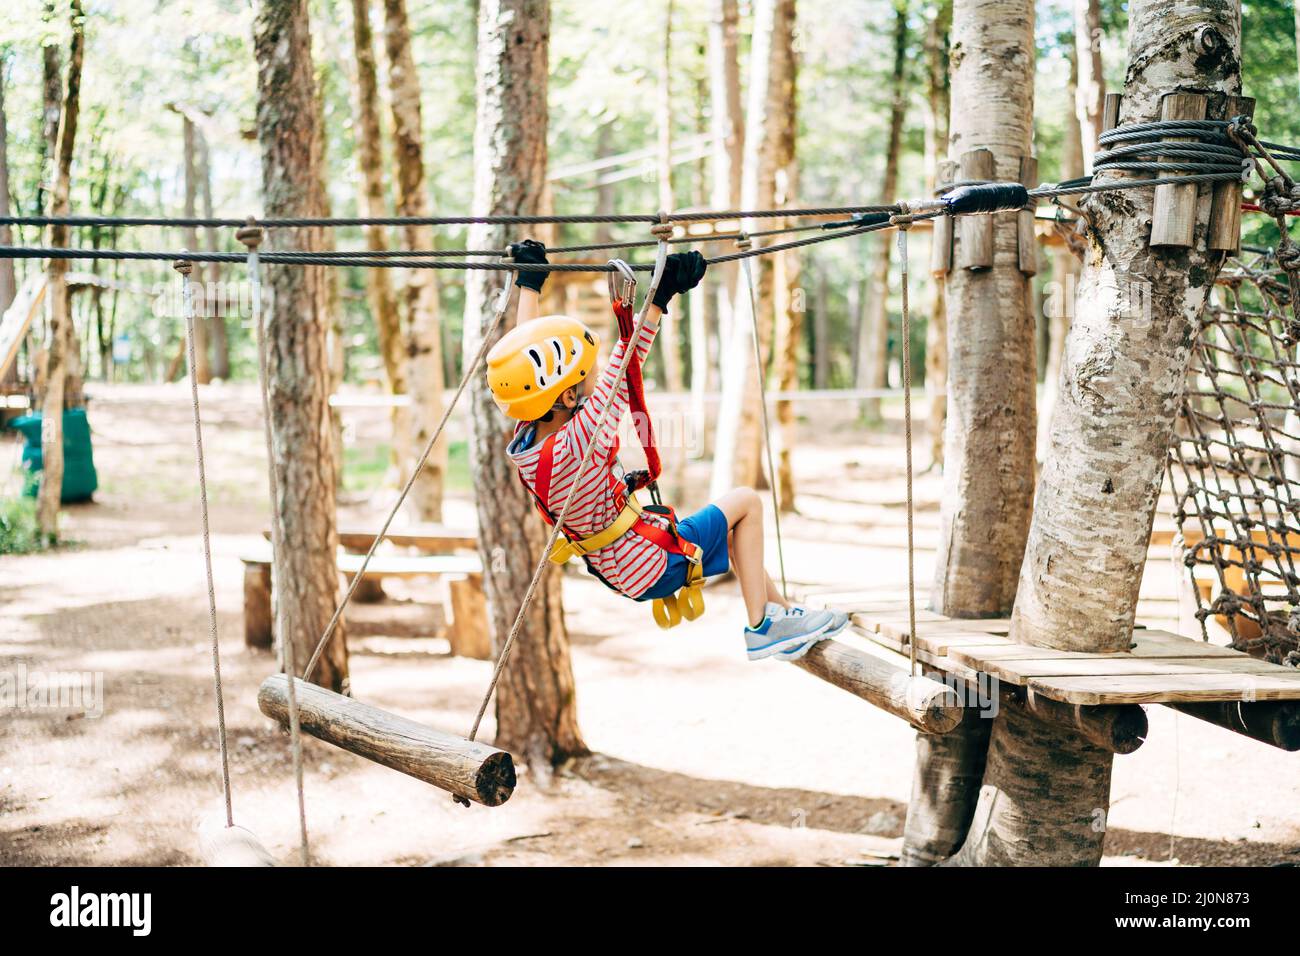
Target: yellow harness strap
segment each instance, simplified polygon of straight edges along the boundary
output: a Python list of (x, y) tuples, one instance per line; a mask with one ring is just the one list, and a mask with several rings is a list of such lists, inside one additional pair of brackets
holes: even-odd
[[(684, 555), (689, 563), (687, 581), (677, 593), (652, 601), (652, 613), (655, 621), (663, 629), (674, 627), (682, 620), (695, 620), (704, 613), (704, 602), (702, 590), (703, 577), (703, 548), (681, 539)], [(609, 526), (590, 536), (574, 541), (563, 538), (557, 540), (548, 557), (551, 562), (562, 565), (573, 557), (582, 557), (608, 546), (631, 530), (643, 513), (640, 504), (633, 495), (629, 495), (625, 505), (616, 519)]]

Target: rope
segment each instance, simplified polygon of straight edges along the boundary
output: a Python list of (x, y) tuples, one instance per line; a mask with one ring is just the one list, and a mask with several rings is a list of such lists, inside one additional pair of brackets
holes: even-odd
[(907, 237), (912, 219), (906, 204), (900, 204), (902, 211), (896, 218), (897, 242), (900, 265), (902, 368), (904, 407), (906, 477), (907, 559), (909, 626), (909, 655), (911, 676), (917, 676), (917, 639), (914, 567), (914, 517), (912, 439), (910, 325), (909, 302), (909, 270)]
[[(272, 509), (271, 521), (273, 593), (274, 595), (275, 557), (283, 553), (281, 529), (276, 511), (279, 499), (278, 469), (274, 455), (269, 393), (269, 362), (262, 306), (262, 293), (259, 258), (259, 246), (262, 239), (262, 230), (251, 222), (237, 232), (237, 238), (248, 247), (247, 261), (251, 295), (251, 307), (257, 347), (259, 390), (263, 415), (263, 426)], [(287, 687), (291, 756), (297, 796), (300, 838), (300, 856), (303, 866), (311, 866), (309, 838), (305, 809), (304, 775), (300, 720), (293, 676), (296, 672), (293, 643), (281, 633), (277, 635), (280, 670), (290, 677)]]
[[(894, 213), (898, 207), (890, 205), (850, 205), (786, 209), (706, 211), (646, 214), (454, 216), (434, 217), (320, 217), (265, 219), (258, 220), (264, 228), (303, 228), (432, 226), (461, 225), (617, 224), (699, 222), (733, 219), (811, 217), (879, 212)], [(195, 228), (236, 228), (244, 225), (247, 219), (154, 217), (108, 217), (84, 215), (62, 216), (0, 216), (0, 225), (31, 226), (64, 225), (70, 227), (138, 227), (149, 226)]]
[(491, 323), (474, 358), (466, 367), (459, 384), (439, 423), (425, 446), (412, 471), (363, 560), (316, 646), (304, 672), (304, 680), (310, 680), (322, 652), (334, 632), (343, 612), (357, 589), (373, 556), (387, 534), (391, 524), (425, 465), (469, 382), (484, 361), (493, 335), (502, 321), (510, 300), (514, 283), (512, 277), (503, 288)]
[(196, 366), (195, 327), (193, 292), (189, 277), (193, 267), (189, 262), (179, 261), (174, 268), (182, 275), (184, 313), (186, 332), (188, 365), (195, 436), (195, 450), (199, 484), (203, 550), (207, 590), (212, 666), (218, 725), (223, 794), (227, 828), (233, 827), (233, 817), (228, 745), (219, 647), (217, 615), (211, 553), (205, 459), (202, 440), (201, 417)]
[[(615, 402), (611, 400), (603, 407), (592, 432), (592, 438), (578, 466), (567, 496), (551, 527), (547, 540), (496, 663), (490, 682), (480, 704), (467, 740), (475, 740), (484, 715), (517, 639), (539, 583), (549, 561), (549, 557), (566, 520)], [(616, 394), (623, 382), (635, 351), (635, 345), (648, 319), (651, 306), (665, 267), (668, 247), (667, 237), (660, 234), (654, 270), (646, 296), (621, 362), (617, 367), (610, 395)], [(455, 799), (467, 806), (469, 802), (456, 796)], [(484, 338), (485, 343), (490, 339), (489, 335)]]
[[(785, 600), (789, 600), (780, 521), (781, 512), (777, 477), (774, 466), (767, 399), (766, 370), (762, 358), (759, 337), (758, 312), (754, 278), (749, 261), (745, 259), (742, 263), (747, 283), (751, 309), (752, 340), (756, 370), (759, 381), (759, 391), (765, 451), (774, 516), (775, 532), (782, 587), (782, 595)], [(747, 237), (737, 242), (742, 251), (749, 248), (749, 241)]]

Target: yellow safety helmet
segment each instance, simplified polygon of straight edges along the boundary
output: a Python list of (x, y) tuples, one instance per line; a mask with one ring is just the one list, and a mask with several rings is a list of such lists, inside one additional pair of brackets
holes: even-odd
[(509, 417), (523, 421), (535, 421), (550, 411), (564, 391), (585, 381), (594, 368), (599, 341), (596, 335), (579, 321), (563, 315), (551, 315), (537, 318), (517, 326), (502, 337), (487, 354), (487, 373), (489, 386), (499, 408)]

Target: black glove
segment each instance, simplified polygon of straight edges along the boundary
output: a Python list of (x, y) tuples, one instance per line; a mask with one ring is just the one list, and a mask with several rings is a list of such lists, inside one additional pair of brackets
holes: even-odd
[(687, 253), (677, 253), (669, 255), (652, 303), (664, 311), (673, 296), (691, 289), (698, 285), (705, 273), (708, 264), (699, 252), (692, 251)]
[[(535, 264), (544, 264), (548, 262), (545, 245), (538, 241), (527, 239), (509, 246), (511, 257), (516, 263)], [(517, 275), (516, 285), (540, 293), (549, 273), (544, 271), (521, 271)]]

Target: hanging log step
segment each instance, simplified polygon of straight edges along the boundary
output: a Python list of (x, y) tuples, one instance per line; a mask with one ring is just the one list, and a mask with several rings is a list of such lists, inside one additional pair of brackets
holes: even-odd
[[(491, 807), (503, 804), (511, 796), (517, 780), (510, 753), (448, 734), (295, 678), (295, 689), (301, 729), (318, 739), (472, 801)], [(289, 717), (287, 676), (278, 673), (264, 680), (257, 695), (260, 711), (287, 727)]]
[(825, 639), (812, 647), (805, 657), (795, 662), (802, 669), (908, 722), (923, 734), (943, 734), (953, 730), (961, 720), (964, 708), (955, 690), (947, 685), (923, 676), (912, 677), (906, 670), (843, 643)]

